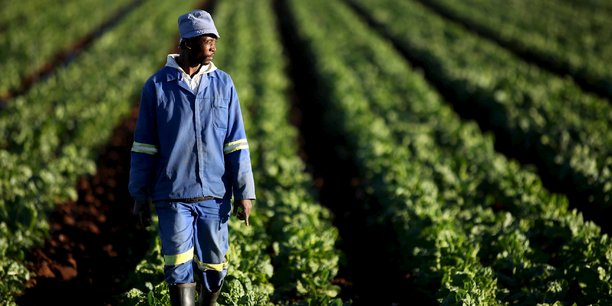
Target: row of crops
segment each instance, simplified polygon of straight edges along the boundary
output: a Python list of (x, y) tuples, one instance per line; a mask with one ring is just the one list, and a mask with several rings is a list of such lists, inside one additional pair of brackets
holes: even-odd
[[(305, 63), (304, 77), (315, 83), (316, 102), (324, 111), (321, 123), (330, 134), (345, 140), (346, 148), (329, 148), (329, 155), (340, 149), (349, 153), (367, 195), (381, 204), (368, 221), (392, 228), (399, 246), (376, 246), (385, 249), (399, 249), (403, 264), (396, 268), (432, 304), (606, 305), (612, 303), (612, 242), (596, 223), (584, 220), (579, 210), (570, 208), (567, 197), (547, 191), (537, 173), (495, 151), (495, 138), (508, 140), (512, 149), (532, 157), (555, 182), (574, 189), (583, 201), (573, 206), (603, 214), (610, 212), (612, 188), (612, 106), (605, 99), (585, 92), (568, 77), (559, 77), (514, 55), (528, 49), (539, 62), (565, 66), (574, 78), (609, 89), (609, 71), (605, 69), (609, 45), (606, 29), (611, 8), (589, 1), (565, 0), (552, 6), (541, 2), (527, 11), (523, 0), (493, 5), (485, 1), (458, 2), (438, 0), (425, 6), (417, 0), (217, 1), (212, 12), (222, 36), (214, 63), (232, 76), (238, 91), (250, 145), (258, 197), (249, 228), (237, 220), (230, 221), (229, 272), (220, 301), (224, 305), (341, 305), (338, 287), (332, 283), (338, 271), (341, 253), (335, 246), (339, 236), (330, 211), (319, 204), (298, 149), (298, 130), (289, 123), (291, 85), (272, 3), (277, 3), (298, 59)], [(194, 0), (177, 3), (157, 0), (102, 2), (98, 0), (64, 1), (59, 11), (51, 7), (36, 19), (27, 15), (44, 4), (37, 0), (22, 3), (0, 0), (0, 35), (8, 50), (1, 51), (0, 67), (6, 72), (0, 86), (0, 96), (16, 87), (22, 79), (49, 61), (51, 57), (130, 8), (71, 62), (8, 103), (0, 113), (0, 298), (11, 306), (30, 276), (24, 264), (25, 254), (48, 236), (47, 214), (58, 204), (77, 197), (74, 185), (78, 177), (94, 173), (97, 154), (119, 122), (128, 116), (139, 96), (142, 84), (163, 62), (167, 51), (177, 44), (176, 16), (203, 4)], [(118, 298), (126, 305), (169, 305), (155, 223), (150, 229), (151, 248), (126, 283), (126, 292)], [(496, 44), (437, 14), (430, 7), (498, 39)], [(575, 32), (548, 36), (547, 25), (558, 27), (570, 20), (576, 24)], [(42, 23), (46, 25), (39, 49), (29, 45)], [(374, 258), (371, 267), (350, 267), (356, 269), (380, 269), (386, 259)], [(494, 17), (503, 15), (504, 28)], [(494, 132), (484, 134), (478, 124)]]
[(384, 32), (399, 45), (416, 62), (423, 66), (429, 79), (451, 99), (456, 108), (464, 109), (467, 114), (481, 114), (481, 122), (493, 129), (497, 136), (508, 139), (514, 149), (527, 153), (542, 166), (543, 172), (548, 174), (560, 184), (566, 183), (583, 196), (581, 205), (601, 214), (609, 212), (612, 201), (612, 134), (608, 131), (612, 118), (612, 107), (609, 102), (584, 92), (568, 78), (559, 77), (525, 62), (506, 50), (467, 31), (459, 25), (448, 22), (414, 1), (400, 3), (391, 0), (379, 1), (356, 0), (352, 2), (363, 12), (367, 11), (371, 20), (384, 28)]
[(479, 32), (498, 41), (512, 50), (538, 62), (551, 69), (569, 74), (579, 82), (608, 97), (612, 98), (612, 73), (606, 66), (612, 59), (612, 35), (608, 29), (612, 26), (612, 21), (609, 17), (611, 12), (610, 7), (606, 8), (603, 0), (599, 5), (591, 6), (578, 3), (572, 4), (542, 1), (535, 2), (522, 0), (516, 1), (489, 1), (475, 0), (463, 1), (435, 0), (422, 3), (433, 7), (451, 18), (458, 20)]
[(23, 79), (43, 69), (57, 54), (64, 52), (72, 46), (79, 43), (83, 37), (98, 30), (103, 22), (107, 21), (121, 10), (139, 4), (140, 0), (128, 1), (114, 1), (110, 2), (101, 0), (61, 1), (50, 6), (47, 1), (33, 0), (31, 1), (3, 1), (0, 17), (0, 43), (3, 47), (0, 51), (0, 68), (3, 72), (0, 84), (0, 97), (8, 96), (11, 91), (16, 91)]
[[(605, 304), (610, 302), (612, 263), (612, 243), (595, 224), (583, 220), (579, 213), (569, 210), (565, 197), (546, 192), (536, 174), (494, 152), (492, 138), (482, 134), (475, 124), (462, 122), (422, 76), (408, 65), (403, 57), (376, 32), (369, 28), (354, 11), (340, 2), (321, 1), (290, 1), (289, 15), (294, 15), (295, 33), (317, 83), (329, 126), (347, 138), (370, 195), (385, 202), (378, 222), (393, 225), (405, 259), (402, 269), (414, 276), (415, 283), (434, 300), (446, 304), (462, 303), (475, 305), (556, 303)], [(458, 49), (430, 43), (438, 35), (417, 35), (419, 31), (432, 31), (447, 24), (435, 16), (418, 11), (418, 4), (409, 2), (363, 0), (359, 2), (407, 39), (429, 38), (429, 49), (418, 51), (435, 55), (436, 48), (456, 53)], [(486, 74), (481, 68), (477, 73), (493, 79), (504, 72)], [(458, 42), (469, 43), (465, 37), (455, 37), (442, 32)], [(466, 60), (446, 54), (440, 60)]]

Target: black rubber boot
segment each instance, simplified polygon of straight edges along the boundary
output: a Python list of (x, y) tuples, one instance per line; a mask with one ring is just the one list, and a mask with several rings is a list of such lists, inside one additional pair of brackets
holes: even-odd
[(216, 306), (217, 304), (217, 300), (220, 295), (222, 286), (223, 286), (223, 282), (216, 292), (208, 292), (202, 285), (200, 288), (199, 300), (198, 305), (201, 306)]
[(196, 283), (183, 283), (185, 284), (169, 285), (169, 292), (171, 304), (173, 306), (195, 306), (195, 295)]

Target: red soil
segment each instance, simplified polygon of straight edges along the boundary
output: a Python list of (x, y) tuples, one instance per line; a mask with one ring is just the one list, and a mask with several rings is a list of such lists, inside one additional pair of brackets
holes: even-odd
[(128, 275), (143, 256), (148, 246), (148, 235), (131, 213), (132, 201), (127, 190), (129, 171), (130, 149), (137, 112), (134, 110), (131, 116), (117, 127), (109, 143), (103, 150), (97, 162), (97, 171), (95, 175), (81, 178), (77, 185), (79, 200), (58, 205), (53, 213), (49, 216), (50, 236), (43, 247), (34, 250), (28, 255), (29, 269), (33, 275), (27, 285), (28, 289), (18, 300), (19, 305), (59, 304), (64, 305), (116, 305), (116, 295), (126, 291), (121, 286)]

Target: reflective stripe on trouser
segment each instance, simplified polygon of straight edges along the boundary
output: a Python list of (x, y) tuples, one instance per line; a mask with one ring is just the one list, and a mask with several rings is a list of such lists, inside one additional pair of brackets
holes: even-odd
[(173, 202), (157, 202), (155, 206), (159, 219), (159, 229), (165, 263), (164, 270), (168, 284), (191, 283), (196, 279), (201, 280), (203, 287), (212, 292), (217, 291), (227, 273), (227, 266), (226, 255), (229, 247), (228, 232), (228, 223), (231, 207), (230, 202), (217, 199), (193, 203)]

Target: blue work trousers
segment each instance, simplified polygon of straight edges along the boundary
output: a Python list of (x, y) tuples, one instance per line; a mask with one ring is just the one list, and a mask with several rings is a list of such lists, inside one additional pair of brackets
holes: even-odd
[(165, 264), (164, 268), (166, 281), (170, 285), (185, 283), (201, 282), (203, 288), (210, 292), (216, 292), (220, 288), (227, 271), (228, 264), (226, 256), (229, 247), (228, 232), (228, 222), (231, 210), (230, 200), (214, 199), (195, 203), (173, 202), (156, 202), (155, 206), (159, 221), (159, 229)]

